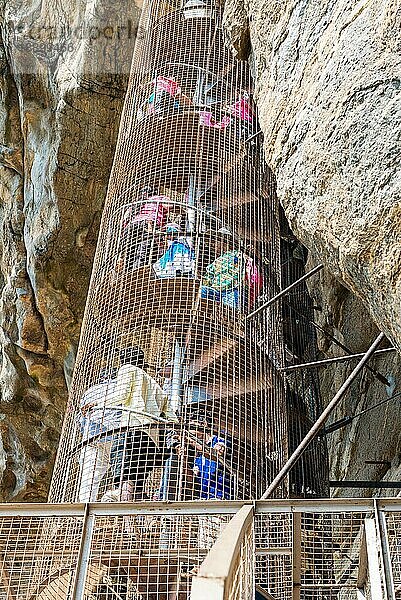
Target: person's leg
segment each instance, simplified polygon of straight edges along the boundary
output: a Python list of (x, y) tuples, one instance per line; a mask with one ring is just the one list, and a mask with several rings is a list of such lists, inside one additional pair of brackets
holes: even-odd
[(81, 466), (80, 483), (78, 497), (80, 502), (96, 502), (101, 481), (109, 467), (111, 442), (105, 442), (94, 445), (88, 445), (81, 451), (80, 462)]
[[(175, 495), (171, 490), (175, 488), (177, 473), (177, 466), (178, 458), (176, 454), (171, 454), (168, 458), (165, 463), (163, 474), (161, 490), (161, 500), (165, 501), (171, 499), (175, 499)], [(172, 527), (174, 521), (171, 517), (165, 516), (161, 518), (161, 526), (159, 546), (160, 548), (165, 550), (170, 548)], [(172, 480), (174, 476), (175, 481)]]
[[(145, 495), (145, 482), (148, 475), (155, 467), (155, 456), (156, 446), (147, 433), (141, 430), (133, 430), (126, 433), (126, 439), (122, 474), (121, 501), (131, 502), (144, 500)], [(143, 528), (143, 519), (139, 517), (124, 516), (123, 519), (125, 533), (130, 534), (134, 533), (135, 527), (139, 528)]]
[[(132, 502), (134, 494), (134, 487), (132, 481), (124, 481), (121, 487), (120, 502)], [(135, 518), (128, 515), (123, 515), (123, 526), (125, 534), (134, 534), (134, 522)]]
[(111, 442), (99, 442), (96, 447), (95, 463), (93, 477), (90, 501), (95, 503), (97, 500), (100, 485), (102, 480), (110, 466), (110, 460)]
[(121, 488), (121, 502), (130, 502), (133, 500), (134, 492), (134, 486), (132, 481), (123, 481)]
[(123, 474), (123, 480), (131, 482), (133, 486), (133, 499), (137, 501), (144, 500), (146, 495), (144, 488), (146, 479), (149, 473), (157, 467), (162, 466), (162, 457), (154, 442), (146, 432), (142, 430), (134, 430), (127, 433), (127, 438)]
[(88, 445), (81, 450), (79, 461), (80, 465), (80, 478), (78, 494), (78, 501), (84, 503), (91, 501), (91, 493), (96, 462), (97, 454), (96, 448), (90, 445)]
[(120, 433), (114, 437), (111, 448), (110, 457), (110, 465), (112, 476), (112, 480), (115, 487), (121, 489), (122, 484), (123, 480), (123, 466), (125, 461), (126, 449), (126, 432)]

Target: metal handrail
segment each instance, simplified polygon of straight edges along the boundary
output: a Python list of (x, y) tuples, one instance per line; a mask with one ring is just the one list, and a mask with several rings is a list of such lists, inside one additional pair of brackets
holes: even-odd
[(244, 505), (236, 514), (224, 529), (200, 567), (198, 573), (193, 579), (190, 600), (204, 600), (206, 595), (212, 600), (225, 600), (232, 575), (233, 567), (236, 563), (239, 556), (241, 544), (253, 521), (253, 516), (254, 510), (252, 505)]

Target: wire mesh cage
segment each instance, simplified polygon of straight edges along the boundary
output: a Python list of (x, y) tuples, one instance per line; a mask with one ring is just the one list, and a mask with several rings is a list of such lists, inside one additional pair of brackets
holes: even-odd
[[(305, 282), (292, 289), (283, 299), (282, 306), (283, 325), (282, 329), (285, 352), (285, 367), (292, 367), (317, 360), (317, 345), (315, 324), (313, 318), (313, 304)], [(320, 394), (318, 369), (309, 367), (286, 372), (285, 382), (288, 416), (289, 451), (293, 451), (307, 433), (322, 411), (322, 404)], [(329, 495), (328, 486), (328, 461), (326, 441), (324, 435), (320, 435), (309, 447), (291, 473), (289, 487), (291, 495), (295, 497), (325, 497)], [(307, 251), (294, 236), (281, 208), (280, 219), (281, 243), (280, 247), (282, 284), (285, 288), (298, 281), (305, 275), (306, 269)]]
[(0, 581), (0, 598), (6, 600), (116, 600), (163, 600), (172, 598), (181, 599), (189, 598), (192, 577), (221, 532), (232, 516), (232, 509), (213, 507), (207, 513), (188, 508), (180, 513), (169, 508), (156, 511), (137, 510), (128, 515), (126, 511), (113, 510), (113, 505), (97, 514), (84, 514), (77, 508), (74, 515), (68, 515), (65, 505), (52, 514), (25, 516), (0, 517), (0, 540), (1, 558)]
[(18, 516), (2, 517), (0, 528), (1, 566), (0, 587), (0, 598), (6, 600), (27, 599), (46, 600), (71, 597), (75, 571), (78, 559), (82, 532), (83, 517), (42, 517), (33, 515), (22, 517)]
[(255, 519), (256, 567), (256, 582), (261, 590), (269, 593), (271, 597), (291, 600), (296, 598), (308, 600), (354, 599), (358, 598), (357, 584), (365, 514), (352, 511), (343, 513), (335, 512), (308, 512), (306, 507), (305, 512), (289, 514), (258, 514)]
[[(247, 318), (281, 289), (280, 222), (272, 178), (263, 160), (261, 142), (248, 65), (233, 59), (223, 42), (219, 3), (189, 1), (182, 3), (153, 1), (144, 6), (103, 218), (68, 408), (50, 495), (51, 501), (233, 499), (259, 498), (288, 453), (287, 392), (277, 369), (285, 364), (280, 303)], [(284, 484), (277, 495), (288, 494)]]
[[(0, 518), (0, 600), (204, 600), (214, 580), (227, 597), (236, 599), (343, 600), (365, 598), (400, 597), (400, 549), (399, 538), (400, 500), (348, 500), (327, 501), (280, 500), (246, 503), (229, 501), (168, 503), (155, 502), (133, 503), (128, 511), (126, 503), (78, 505), (13, 505), (3, 509)], [(206, 589), (201, 582), (210, 584)]]

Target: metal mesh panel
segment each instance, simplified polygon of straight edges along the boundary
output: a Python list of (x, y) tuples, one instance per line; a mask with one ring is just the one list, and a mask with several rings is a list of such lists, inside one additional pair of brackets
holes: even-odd
[[(209, 508), (209, 514), (205, 511), (187, 508), (182, 511), (158, 508), (153, 503), (153, 510), (138, 509), (130, 514), (125, 510), (113, 510), (113, 505), (99, 514), (86, 513), (81, 516), (65, 516), (66, 508), (54, 507), (55, 516), (33, 517), (0, 517), (0, 600), (114, 600), (120, 598), (127, 600), (165, 600), (174, 598), (178, 600), (189, 597), (191, 581), (199, 566), (235, 511)], [(75, 512), (82, 513), (78, 507)]]
[(355, 513), (347, 514), (303, 514), (302, 519), (302, 562), (303, 566), (301, 580), (303, 589), (301, 597), (306, 599), (325, 598), (339, 598), (350, 599), (357, 598), (356, 587), (358, 566), (362, 537), (364, 515)]
[[(255, 518), (256, 546), (256, 583), (275, 598), (291, 599), (297, 597), (307, 600), (346, 599), (357, 598), (357, 576), (365, 514), (359, 513), (321, 513), (271, 514), (258, 514)], [(299, 596), (292, 596), (296, 589)]]
[(227, 596), (227, 600), (248, 600), (254, 596), (255, 585), (254, 566), (254, 551), (255, 553), (254, 542), (253, 525), (251, 525), (241, 541), (241, 544), (238, 556), (232, 571), (232, 575)]
[[(71, 392), (50, 497), (52, 501), (228, 499), (247, 499), (259, 497), (288, 454), (286, 390), (277, 369), (285, 363), (279, 303), (249, 319), (245, 318), (280, 289), (280, 238), (278, 208), (272, 178), (264, 163), (248, 65), (234, 60), (222, 42), (221, 9), (216, 3), (155, 1), (144, 7), (97, 250)], [(277, 495), (288, 493), (284, 484)]]
[[(238, 524), (234, 528), (232, 517), (245, 509), (247, 515), (253, 506), (232, 502), (197, 502), (166, 505), (159, 502), (134, 504), (129, 507), (125, 504), (62, 506), (12, 505), (0, 515), (0, 600), (113, 600), (184, 600), (190, 597), (193, 577), (202, 573), (201, 564), (209, 553), (208, 576), (212, 581), (214, 564), (225, 573), (225, 588), (232, 598), (251, 599), (255, 586), (259, 597), (287, 600), (335, 599), (349, 600), (358, 598), (357, 584), (361, 586), (360, 594), (370, 598), (370, 584), (374, 590), (373, 597), (383, 594), (386, 586), (398, 598), (400, 594), (400, 518), (399, 505), (394, 500), (392, 509), (369, 502), (334, 501), (318, 508), (297, 501), (291, 505), (283, 501), (254, 504), (255, 515), (239, 533)], [(382, 525), (382, 539), (374, 538), (380, 521)], [(386, 569), (383, 562), (387, 541), (389, 558)], [(224, 543), (214, 544), (224, 530)], [(195, 598), (204, 598), (199, 587)], [(238, 533), (230, 535), (230, 527)], [(227, 555), (227, 544), (231, 549)]]
[(262, 589), (267, 591), (275, 598), (279, 598), (283, 600), (291, 600), (293, 587), (292, 572), (292, 515), (282, 513), (269, 515), (261, 514), (255, 515), (255, 536), (256, 558), (255, 574), (256, 582)]
[[(317, 350), (316, 333), (313, 323), (313, 305), (305, 282), (296, 287), (284, 297), (282, 306), (283, 322), (283, 334), (285, 346), (285, 367), (292, 366), (317, 360)], [(322, 405), (320, 395), (318, 369), (307, 368), (288, 372), (286, 376), (286, 389), (289, 420), (288, 426), (291, 453), (307, 433), (322, 411)], [(328, 484), (328, 461), (325, 437), (320, 435), (309, 447), (307, 451), (292, 471), (290, 479), (290, 491), (294, 497), (324, 497), (329, 495)], [(281, 261), (282, 283), (285, 288), (305, 275), (307, 252), (292, 233), (282, 210), (280, 215), (281, 233)]]
[[(183, 515), (171, 514), (159, 515), (140, 514), (120, 516), (96, 518), (88, 563), (97, 571), (106, 569), (107, 575), (98, 586), (96, 598), (104, 600), (114, 600), (118, 594), (125, 599), (146, 600), (154, 600), (170, 598), (188, 598), (192, 577), (229, 519), (230, 515)], [(92, 575), (88, 572), (86, 586), (88, 586)]]
[(387, 536), (391, 563), (395, 594), (396, 600), (401, 599), (401, 534), (400, 536), (401, 528), (401, 512), (388, 512), (385, 517), (387, 530)]
[(23, 600), (47, 600), (48, 598), (64, 600), (71, 598), (79, 552), (82, 529), (82, 518), (72, 518), (12, 517), (8, 518), (2, 517), (0, 521), (1, 576), (0, 587), (0, 598), (6, 600), (18, 599)]

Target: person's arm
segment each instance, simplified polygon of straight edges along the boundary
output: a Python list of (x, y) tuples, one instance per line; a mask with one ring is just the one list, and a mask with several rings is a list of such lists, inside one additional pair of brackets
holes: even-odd
[(203, 440), (201, 440), (194, 435), (189, 433), (189, 432), (184, 430), (184, 439), (186, 439), (191, 446), (198, 452), (203, 452), (204, 450), (204, 444)]
[(90, 413), (91, 409), (103, 406), (102, 405), (102, 400), (104, 400), (104, 396), (105, 392), (104, 384), (97, 384), (92, 386), (84, 393), (81, 401), (80, 410), (81, 414), (86, 418), (90, 418)]
[(200, 457), (195, 458), (194, 465), (192, 469), (193, 472), (195, 476), (199, 477), (201, 472), (200, 467), (202, 459), (201, 455)]

